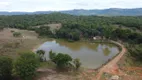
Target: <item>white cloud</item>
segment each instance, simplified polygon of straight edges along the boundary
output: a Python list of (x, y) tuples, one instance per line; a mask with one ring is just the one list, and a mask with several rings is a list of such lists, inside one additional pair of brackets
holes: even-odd
[(113, 8), (142, 8), (142, 0), (0, 0), (0, 11), (38, 11), (55, 10), (61, 10), (78, 9), (96, 9)]
[(0, 1), (0, 12), (2, 10), (3, 11), (7, 11), (6, 6), (7, 8), (10, 4), (10, 2), (6, 2), (2, 1), (4, 2)]
[(0, 6), (6, 6), (10, 4), (9, 2), (0, 2)]

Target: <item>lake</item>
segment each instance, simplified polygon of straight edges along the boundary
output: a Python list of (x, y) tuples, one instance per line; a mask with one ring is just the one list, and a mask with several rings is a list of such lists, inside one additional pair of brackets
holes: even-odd
[(117, 46), (113, 44), (105, 43), (91, 43), (86, 41), (86, 42), (84, 41), (70, 42), (62, 40), (50, 40), (46, 42), (41, 45), (37, 50), (44, 50), (46, 53), (44, 57), (48, 60), (49, 60), (49, 55), (48, 53), (51, 49), (53, 52), (62, 53), (68, 54), (74, 58), (79, 58), (82, 64), (82, 67), (93, 69), (100, 67), (102, 64), (106, 63), (106, 62), (120, 52), (119, 51), (119, 50)]

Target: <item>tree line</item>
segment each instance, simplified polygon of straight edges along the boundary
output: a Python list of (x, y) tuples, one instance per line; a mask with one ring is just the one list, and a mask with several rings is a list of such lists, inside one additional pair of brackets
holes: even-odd
[[(0, 23), (1, 29), (2, 31), (3, 27), (17, 28), (22, 29), (34, 30), (38, 33), (43, 36), (68, 39), (69, 40), (74, 41), (78, 40), (83, 37), (88, 38), (90, 38), (94, 36), (100, 36), (112, 39), (120, 39), (124, 41), (128, 41), (132, 43), (141, 43), (142, 39), (142, 32), (141, 34), (142, 28), (142, 16), (121, 16), (113, 17), (95, 16), (77, 16), (65, 14), (59, 13), (54, 13), (50, 14), (34, 15), (23, 15), (5, 16), (0, 16)], [(39, 28), (35, 27), (35, 26), (47, 24), (51, 24), (49, 23), (60, 23), (62, 24), (62, 28), (58, 30), (56, 30), (54, 34), (51, 32), (49, 28), (43, 26)], [(113, 25), (118, 25), (118, 27), (117, 27)]]
[(131, 29), (124, 28), (111, 26), (107, 25), (97, 26), (94, 27), (80, 24), (76, 23), (70, 23), (65, 24), (62, 24), (62, 26), (59, 30), (55, 30), (53, 34), (51, 30), (50, 32), (50, 27), (48, 26), (41, 26), (41, 27), (36, 29), (36, 32), (41, 36), (45, 36), (57, 38), (61, 38), (66, 39), (70, 41), (76, 41), (81, 39), (82, 38), (91, 38), (91, 39), (96, 36), (105, 37), (105, 39), (117, 40), (121, 40), (125, 42), (127, 42), (133, 44), (138, 44), (142, 43), (142, 33), (140, 32), (135, 31)]
[(116, 24), (128, 27), (134, 29), (142, 30), (142, 16), (122, 16), (112, 17), (96, 16), (77, 16), (65, 14), (59, 13), (53, 13), (51, 14), (34, 15), (21, 15), (5, 16), (0, 16), (0, 26), (9, 27), (11, 27), (23, 29), (33, 29), (33, 26), (42, 25), (42, 24), (57, 23), (79, 23), (83, 25), (92, 26), (94, 27), (97, 26), (107, 25)]

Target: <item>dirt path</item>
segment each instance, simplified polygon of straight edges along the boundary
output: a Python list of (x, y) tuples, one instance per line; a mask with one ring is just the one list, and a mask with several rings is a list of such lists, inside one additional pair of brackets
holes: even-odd
[(113, 41), (110, 41), (118, 45), (122, 48), (122, 51), (118, 54), (120, 55), (118, 55), (112, 60), (105, 65), (101, 68), (100, 67), (99, 72), (96, 77), (91, 80), (100, 80), (101, 77), (104, 72), (110, 73), (113, 74), (120, 74), (124, 75), (124, 73), (119, 70), (117, 64), (117, 63), (126, 52), (126, 48), (121, 44), (117, 42)]
[[(102, 67), (96, 72), (98, 74), (96, 76), (91, 74), (94, 73), (94, 69), (93, 72), (91, 69), (90, 71), (92, 72), (83, 72), (80, 78), (78, 79), (81, 80), (101, 80), (101, 76), (102, 76), (104, 72), (109, 73), (115, 75), (121, 75), (119, 76), (124, 75), (126, 74), (122, 72), (124, 71), (120, 71), (118, 65), (117, 67), (117, 63), (126, 52), (126, 48), (121, 44), (117, 42), (113, 41), (111, 41), (111, 42), (116, 44), (120, 46), (122, 49), (118, 55), (113, 59), (105, 65)], [(53, 79), (48, 79), (50, 80), (54, 79), (52, 80), (56, 80), (57, 76), (59, 75), (58, 73), (55, 79), (55, 75), (54, 77), (52, 76), (50, 77), (49, 75), (46, 77), (45, 76), (41, 78), (45, 78), (47, 79), (39, 79), (42, 80), (48, 80), (47, 78), (51, 78)], [(68, 80), (66, 79), (71, 80), (76, 80), (74, 79), (69, 79), (69, 76), (68, 78), (65, 74), (63, 78), (63, 75), (61, 79), (57, 79), (60, 80)], [(42, 72), (43, 71), (51, 72), (49, 71), (51, 70), (46, 69), (48, 70), (38, 70)], [(94, 76), (96, 77), (93, 77)]]

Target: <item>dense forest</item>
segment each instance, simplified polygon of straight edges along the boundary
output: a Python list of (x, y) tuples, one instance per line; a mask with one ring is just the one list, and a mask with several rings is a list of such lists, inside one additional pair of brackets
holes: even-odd
[[(142, 27), (142, 16), (133, 17), (131, 16), (121, 17), (123, 16), (116, 17), (112, 17), (94, 16), (76, 16), (64, 14), (58, 13), (51, 13), (53, 14), (37, 15), (24, 15), (4, 16), (0, 16), (0, 26), (8, 27), (13, 28), (25, 29), (34, 30), (40, 34), (45, 36), (45, 33), (47, 36), (51, 36), (51, 34), (52, 34), (52, 37), (69, 39), (72, 40), (78, 40), (82, 37), (85, 37), (90, 38), (94, 36), (103, 36), (110, 39), (119, 39), (124, 41), (128, 41), (131, 43), (141, 43), (142, 41), (142, 33), (141, 35)], [(34, 26), (46, 24), (50, 24), (51, 23), (62, 23), (62, 27), (63, 26), (60, 30), (54, 32), (56, 33), (53, 34), (51, 33), (48, 28), (46, 27), (39, 27), (41, 28), (34, 27)], [(47, 29), (47, 33), (46, 31)], [(118, 26), (115, 26), (116, 25)]]
[(28, 29), (32, 28), (32, 26), (40, 25), (44, 24), (55, 23), (76, 23), (84, 25), (89, 27), (93, 27), (105, 25), (117, 24), (121, 26), (122, 25), (133, 29), (137, 29), (142, 30), (142, 16), (132, 17), (134, 16), (126, 16), (112, 17), (96, 16), (76, 16), (65, 14), (57, 13), (53, 13), (51, 14), (35, 15), (21, 15), (5, 16), (0, 16), (0, 25), (3, 26), (8, 27), (12, 27), (24, 29)]
[[(139, 58), (137, 59), (141, 59), (141, 52), (139, 51), (142, 51), (141, 46), (140, 48), (142, 41), (142, 16), (115, 16), (111, 17), (97, 16), (77, 16), (65, 14), (57, 13), (51, 13), (53, 14), (34, 15), (22, 15), (4, 16), (0, 16), (0, 24), (1, 28), (0, 29), (2, 29), (2, 27), (6, 27), (22, 29), (34, 30), (41, 36), (45, 36), (57, 38), (63, 38), (68, 40), (75, 41), (79, 40), (82, 38), (91, 38), (95, 36), (99, 36), (103, 38), (114, 40), (120, 40), (129, 44), (131, 44), (131, 48), (134, 47), (136, 48), (134, 49), (129, 50), (131, 55), (137, 57)], [(62, 25), (62, 26), (59, 30), (51, 31), (50, 30), (48, 26), (35, 27), (35, 26), (47, 24), (51, 24), (49, 23), (61, 23)], [(134, 46), (139, 45), (136, 47)]]

